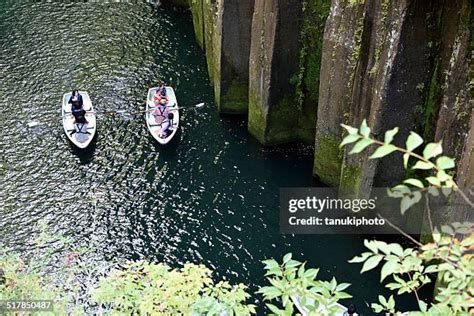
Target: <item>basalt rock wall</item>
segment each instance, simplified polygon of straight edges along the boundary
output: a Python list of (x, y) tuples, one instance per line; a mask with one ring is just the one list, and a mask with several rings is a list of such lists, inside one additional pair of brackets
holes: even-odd
[(243, 114), (247, 113), (248, 105), (249, 59), (250, 50), (251, 24), (254, 7), (254, 0), (239, 1), (231, 0), (192, 0), (191, 8), (197, 41), (206, 53), (209, 75), (214, 87), (216, 105), (220, 113)]
[(442, 140), (445, 153), (460, 160), (462, 155), (468, 155), (471, 150), (466, 142), (472, 113), (472, 104), (469, 99), (469, 71), (471, 48), (472, 10), (470, 1), (393, 1), (383, 0), (351, 1), (333, 0), (324, 36), (317, 124), (316, 132), (314, 174), (329, 184), (348, 188), (367, 194), (372, 186), (391, 186), (399, 182), (405, 175), (400, 155), (392, 155), (380, 160), (367, 160), (372, 151), (359, 155), (349, 155), (347, 150), (341, 150), (338, 146), (344, 135), (340, 123), (359, 126), (365, 117), (375, 137), (382, 139), (385, 131), (397, 126), (401, 128), (395, 142), (402, 146), (410, 130), (416, 131), (428, 141)]
[(214, 87), (216, 104), (220, 113), (248, 114), (249, 122), (249, 130), (263, 145), (272, 145), (300, 140), (310, 144), (314, 143), (318, 97), (319, 73), (324, 25), (330, 6), (330, 0), (247, 0), (243, 1), (231, 0), (194, 0), (190, 2), (197, 42), (206, 53), (209, 75)]
[(459, 164), (458, 174), (461, 182), (472, 185), (472, 105), (472, 12), (472, 3), (468, 0), (331, 0), (193, 0), (188, 2), (192, 12), (197, 40), (205, 52), (218, 110), (222, 113), (248, 113), (248, 131), (265, 146), (295, 141), (315, 144), (314, 175), (330, 185), (353, 189), (357, 192), (369, 193), (372, 186), (392, 186), (406, 176), (399, 155), (391, 155), (380, 160), (368, 160), (371, 151), (360, 155), (349, 155), (347, 149), (340, 149), (339, 144), (344, 136), (340, 123), (358, 126), (366, 118), (375, 137), (382, 139), (385, 131), (397, 126), (401, 129), (394, 142), (402, 146), (410, 130), (414, 130), (428, 141), (442, 140), (445, 152), (454, 157)]

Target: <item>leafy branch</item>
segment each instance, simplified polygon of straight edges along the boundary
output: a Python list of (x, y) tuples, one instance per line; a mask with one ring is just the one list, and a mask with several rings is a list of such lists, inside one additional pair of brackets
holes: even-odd
[(288, 253), (283, 257), (283, 261), (280, 265), (276, 260), (272, 259), (264, 260), (267, 279), (271, 285), (262, 287), (258, 292), (263, 295), (265, 301), (277, 301), (282, 304), (282, 309), (273, 304), (269, 303), (266, 304), (272, 313), (276, 315), (292, 315), (297, 303), (299, 308), (304, 310), (311, 315), (332, 315), (344, 312), (345, 308), (337, 303), (341, 299), (351, 298), (353, 296), (343, 291), (351, 285), (348, 283), (340, 283), (339, 285), (334, 277), (329, 281), (325, 281), (317, 280), (319, 269), (311, 268), (306, 270), (305, 263), (292, 259), (292, 254)]
[[(365, 241), (365, 246), (371, 251), (365, 252), (349, 261), (353, 263), (363, 263), (361, 273), (374, 269), (383, 261), (379, 280), (383, 282), (389, 275), (394, 280), (385, 286), (399, 294), (414, 293), (422, 314), (454, 314), (466, 312), (474, 305), (474, 296), (472, 290), (474, 282), (472, 247), (474, 247), (474, 227), (472, 223), (454, 223), (442, 226), (440, 232), (433, 227), (428, 195), (439, 196), (439, 188), (445, 196), (449, 196), (453, 190), (459, 193), (465, 202), (472, 208), (474, 204), (458, 186), (447, 170), (455, 168), (455, 160), (442, 154), (443, 150), (441, 142), (427, 143), (420, 155), (415, 150), (425, 142), (417, 133), (411, 132), (403, 148), (393, 145), (392, 142), (399, 129), (395, 128), (386, 132), (383, 141), (372, 138), (370, 129), (365, 119), (359, 128), (343, 125), (348, 134), (341, 143), (341, 147), (354, 143), (350, 154), (360, 153), (371, 145), (378, 146), (368, 159), (382, 158), (394, 152), (399, 152), (403, 154), (404, 169), (427, 170), (430, 174), (422, 180), (414, 178), (407, 179), (389, 191), (390, 196), (401, 199), (400, 208), (402, 214), (413, 205), (421, 200), (423, 192), (427, 192), (425, 199), (429, 223), (433, 241), (424, 245), (396, 227), (392, 226), (415, 243), (419, 248), (403, 248), (397, 243), (388, 244), (382, 241)], [(418, 292), (421, 287), (431, 282), (434, 274), (442, 281), (431, 307), (419, 298)], [(395, 313), (395, 302), (392, 295), (388, 300), (379, 295), (379, 302), (371, 305), (375, 312)], [(410, 158), (414, 158), (415, 162), (410, 165)], [(413, 187), (418, 191), (411, 191)]]
[[(412, 205), (420, 201), (422, 196), (421, 192), (425, 191), (434, 196), (438, 195), (438, 189), (442, 190), (443, 194), (448, 195), (455, 189), (470, 207), (474, 207), (474, 202), (470, 200), (454, 181), (453, 176), (446, 171), (455, 168), (455, 162), (453, 158), (442, 155), (443, 150), (441, 141), (429, 143), (423, 148), (422, 156), (414, 151), (424, 143), (424, 139), (415, 132), (411, 132), (406, 141), (406, 147), (404, 148), (392, 144), (394, 138), (400, 129), (397, 127), (386, 132), (383, 141), (371, 137), (371, 130), (364, 119), (359, 129), (347, 125), (341, 124), (348, 134), (341, 142), (340, 147), (354, 143), (354, 145), (349, 153), (354, 154), (360, 153), (371, 145), (379, 146), (369, 157), (369, 159), (375, 159), (384, 157), (394, 152), (399, 152), (403, 154), (403, 163), (405, 169), (421, 170), (431, 171), (431, 175), (424, 178), (424, 182), (415, 178), (405, 179), (402, 184), (395, 186), (391, 191), (393, 197), (401, 197), (401, 210), (402, 214)], [(415, 158), (416, 162), (409, 167), (410, 158)], [(411, 193), (410, 187), (421, 189)]]

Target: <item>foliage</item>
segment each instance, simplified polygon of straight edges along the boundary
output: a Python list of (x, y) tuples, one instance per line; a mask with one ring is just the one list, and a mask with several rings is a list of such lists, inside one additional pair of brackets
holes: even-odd
[[(76, 247), (67, 238), (51, 235), (46, 225), (40, 224), (41, 233), (34, 243), (34, 250), (26, 259), (6, 249), (0, 252), (0, 271), (4, 272), (0, 277), (0, 300), (19, 299), (54, 300), (54, 314), (115, 314), (123, 312), (130, 314), (174, 315), (179, 313), (189, 315), (249, 315), (255, 312), (255, 306), (243, 304), (249, 296), (243, 284), (233, 286), (224, 281), (215, 284), (211, 277), (212, 271), (202, 265), (186, 264), (182, 269), (171, 269), (168, 265), (150, 263), (142, 261), (134, 262), (129, 261), (122, 264), (112, 262), (107, 265), (101, 265), (87, 258), (93, 249)], [(117, 268), (112, 270), (111, 265)]]
[[(398, 127), (388, 131), (384, 134), (384, 142), (370, 137), (370, 129), (364, 119), (359, 129), (343, 124), (348, 134), (342, 141), (341, 146), (354, 143), (350, 153), (360, 153), (371, 145), (378, 146), (369, 158), (374, 159), (383, 157), (397, 151), (403, 154), (404, 165), (406, 169), (430, 171), (428, 175), (422, 179), (410, 178), (390, 190), (391, 197), (400, 198), (400, 210), (403, 215), (409, 208), (422, 199), (422, 192), (428, 192), (425, 196), (432, 237), (432, 241), (424, 245), (405, 234), (417, 247), (404, 249), (397, 243), (388, 244), (381, 241), (365, 241), (365, 246), (370, 250), (354, 258), (349, 262), (356, 263), (363, 263), (361, 273), (371, 270), (381, 265), (380, 278), (381, 283), (388, 277), (393, 280), (385, 286), (399, 294), (414, 293), (419, 305), (419, 311), (410, 312), (410, 314), (427, 314), (448, 315), (467, 314), (474, 304), (473, 290), (474, 286), (474, 257), (472, 251), (474, 244), (473, 223), (456, 223), (442, 226), (440, 232), (432, 225), (429, 206), (429, 196), (438, 196), (441, 192), (448, 197), (455, 190), (472, 209), (474, 204), (457, 186), (452, 176), (446, 171), (455, 167), (454, 159), (443, 155), (441, 142), (427, 143), (420, 155), (414, 151), (424, 143), (422, 137), (412, 131), (405, 143), (405, 149), (391, 144), (398, 131)], [(432, 304), (428, 304), (419, 298), (417, 290), (437, 277), (439, 282)], [(393, 296), (387, 299), (379, 295), (379, 302), (370, 305), (376, 313), (383, 312), (396, 313), (396, 303)], [(416, 160), (410, 165), (410, 159)]]
[(53, 301), (53, 306), (57, 312), (64, 310), (65, 302), (61, 299), (59, 288), (53, 285), (49, 276), (42, 275), (37, 272), (17, 255), (4, 252), (0, 256), (0, 268), (3, 273), (0, 280), (0, 300), (36, 300), (40, 298), (43, 300), (49, 300)]
[(283, 261), (280, 265), (275, 259), (264, 260), (267, 279), (271, 285), (262, 287), (259, 291), (268, 302), (279, 298), (283, 307), (282, 309), (270, 303), (266, 304), (272, 313), (279, 315), (293, 315), (295, 306), (295, 300), (299, 300), (301, 306), (311, 314), (320, 315), (331, 315), (345, 311), (341, 305), (337, 304), (338, 300), (353, 297), (343, 291), (351, 285), (347, 283), (340, 283), (339, 285), (334, 277), (330, 282), (326, 281), (316, 280), (319, 269), (305, 269), (305, 263), (292, 259), (292, 254), (288, 253), (283, 257)]
[(185, 264), (182, 269), (172, 269), (164, 264), (155, 264), (144, 261), (126, 263), (123, 269), (113, 271), (106, 277), (100, 280), (98, 287), (92, 290), (92, 296), (94, 300), (102, 304), (111, 304), (113, 311), (131, 314), (172, 315), (182, 314), (187, 315), (220, 315), (224, 312), (228, 315), (249, 315), (255, 312), (255, 306), (242, 304), (250, 296), (245, 291), (246, 287), (241, 284), (233, 287), (227, 282), (214, 283), (211, 277), (212, 271), (202, 265)]
[[(362, 264), (361, 273), (380, 267), (380, 282), (389, 281), (385, 286), (395, 293), (387, 298), (380, 295), (377, 302), (371, 304), (373, 311), (379, 313), (401, 314), (397, 309), (395, 297), (405, 293), (413, 293), (417, 299), (419, 310), (407, 312), (411, 315), (461, 315), (468, 314), (474, 305), (474, 258), (473, 254), (474, 244), (473, 223), (454, 223), (442, 226), (440, 230), (432, 226), (428, 198), (442, 194), (448, 196), (455, 191), (472, 208), (474, 204), (458, 187), (448, 171), (456, 166), (453, 159), (443, 155), (441, 142), (428, 143), (419, 154), (418, 151), (424, 140), (418, 134), (411, 132), (405, 143), (405, 148), (396, 147), (392, 142), (399, 128), (386, 131), (383, 141), (372, 138), (370, 129), (364, 120), (359, 128), (342, 125), (348, 133), (339, 146), (354, 144), (350, 153), (355, 154), (360, 153), (373, 145), (377, 146), (369, 158), (378, 159), (395, 152), (402, 152), (405, 169), (429, 171), (423, 179), (411, 178), (388, 191), (391, 196), (400, 199), (400, 210), (402, 215), (412, 206), (420, 201), (425, 197), (432, 238), (429, 243), (423, 244), (394, 226), (402, 234), (416, 245), (412, 248), (404, 248), (398, 243), (388, 243), (381, 241), (364, 241), (367, 251), (349, 261)], [(260, 289), (265, 299), (279, 302), (283, 308), (267, 303), (268, 308), (276, 315), (292, 315), (296, 298), (300, 299), (304, 310), (310, 314), (319, 315), (333, 315), (342, 311), (343, 307), (337, 304), (337, 300), (352, 297), (344, 291), (350, 284), (344, 283), (338, 285), (335, 279), (328, 282), (316, 280), (318, 269), (305, 269), (304, 264), (292, 259), (291, 254), (287, 254), (283, 259), (283, 264), (279, 264), (273, 259), (264, 261), (267, 279), (271, 284)], [(432, 302), (428, 303), (420, 299), (418, 292), (421, 287), (437, 279), (437, 289)]]

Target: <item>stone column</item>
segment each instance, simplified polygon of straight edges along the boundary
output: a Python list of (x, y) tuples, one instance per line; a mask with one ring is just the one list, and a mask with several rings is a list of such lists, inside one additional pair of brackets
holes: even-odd
[(347, 123), (350, 109), (350, 102), (357, 63), (361, 52), (361, 43), (366, 11), (364, 5), (357, 2), (351, 2), (347, 0), (332, 0), (330, 12), (326, 22), (323, 42), (319, 92), (319, 97), (316, 130), (315, 147), (314, 175), (318, 176), (324, 183), (334, 186), (339, 185), (342, 160), (342, 152), (338, 146), (343, 137), (340, 123)]
[(294, 141), (298, 138), (298, 109), (295, 97), (295, 90), (289, 79), (298, 72), (298, 56), (300, 48), (299, 38), (302, 21), (302, 1), (296, 0), (256, 0), (252, 26), (252, 33), (250, 53), (249, 88), (249, 115), (248, 128), (250, 133), (266, 146)]
[(250, 51), (251, 29), (254, 5), (254, 0), (194, 0), (191, 5), (193, 20), (197, 41), (205, 51), (207, 61), (209, 76), (214, 86), (216, 104), (220, 113), (247, 114), (248, 101), (249, 55)]

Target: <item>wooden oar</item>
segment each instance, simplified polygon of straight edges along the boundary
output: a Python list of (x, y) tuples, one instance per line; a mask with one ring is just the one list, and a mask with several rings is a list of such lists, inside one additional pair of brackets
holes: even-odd
[[(146, 113), (155, 110), (155, 107), (154, 107), (147, 110), (133, 112), (128, 110), (104, 111), (106, 112), (96, 111), (86, 111), (86, 113), (93, 113), (102, 115), (117, 115), (122, 114), (137, 115)], [(193, 108), (200, 108), (204, 107), (205, 103), (203, 102), (197, 104), (193, 106), (182, 107), (176, 108), (171, 108), (170, 111), (174, 111)], [(72, 115), (72, 113), (70, 112), (65, 114), (62, 116)]]
[[(183, 107), (175, 108), (171, 108), (170, 111), (175, 111), (185, 109), (196, 108), (200, 108), (204, 106), (206, 104), (204, 103), (200, 103), (193, 106)], [(134, 115), (146, 113), (151, 111), (155, 110), (155, 108), (151, 108), (151, 109), (141, 111), (133, 112), (129, 112), (129, 114)]]
[(196, 108), (200, 108), (204, 107), (205, 103), (203, 102), (198, 104), (197, 104), (193, 106), (183, 107), (175, 108), (169, 110), (173, 111), (185, 109)]

